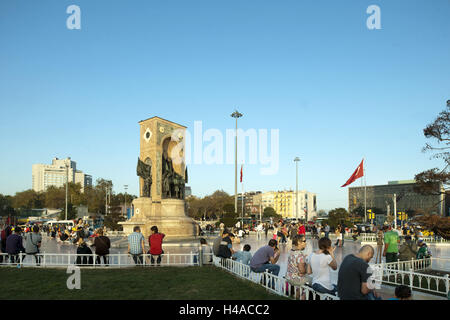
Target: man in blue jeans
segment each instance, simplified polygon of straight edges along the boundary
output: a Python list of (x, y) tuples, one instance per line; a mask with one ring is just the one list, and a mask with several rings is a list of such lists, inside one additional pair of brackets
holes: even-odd
[(264, 246), (257, 250), (250, 261), (250, 267), (252, 271), (256, 273), (260, 273), (265, 272), (265, 270), (277, 276), (278, 276), (280, 270), (280, 266), (276, 264), (278, 260), (280, 255), (280, 251), (277, 247), (277, 240), (271, 239), (266, 247)]

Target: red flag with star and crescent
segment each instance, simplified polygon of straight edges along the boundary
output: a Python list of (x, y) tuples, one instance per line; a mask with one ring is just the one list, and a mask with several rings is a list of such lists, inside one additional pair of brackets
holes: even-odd
[(363, 159), (355, 171), (345, 184), (340, 187), (344, 187), (348, 185), (349, 185), (359, 178), (362, 178), (360, 177), (364, 176), (364, 171), (363, 166), (364, 159)]
[(243, 165), (241, 165), (240, 177), (240, 181), (242, 184), (243, 178)]

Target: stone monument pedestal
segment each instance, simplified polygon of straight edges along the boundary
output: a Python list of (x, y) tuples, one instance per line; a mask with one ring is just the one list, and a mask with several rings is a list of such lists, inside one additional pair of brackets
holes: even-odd
[(134, 216), (126, 222), (119, 222), (123, 227), (123, 231), (128, 235), (133, 232), (134, 226), (140, 226), (141, 231), (146, 238), (151, 235), (150, 227), (154, 226), (158, 227), (159, 232), (164, 233), (168, 239), (184, 239), (195, 238), (198, 234), (199, 228), (197, 222), (185, 215), (185, 201), (178, 199), (163, 199), (160, 201), (154, 201), (150, 198), (145, 198), (141, 197), (133, 200), (134, 212)]

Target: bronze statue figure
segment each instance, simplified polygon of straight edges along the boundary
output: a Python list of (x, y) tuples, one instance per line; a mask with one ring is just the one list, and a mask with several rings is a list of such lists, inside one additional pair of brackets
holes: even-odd
[(137, 171), (137, 175), (143, 179), (144, 181), (143, 189), (142, 193), (142, 197), (151, 197), (152, 173), (151, 175), (151, 165), (145, 163), (138, 158)]

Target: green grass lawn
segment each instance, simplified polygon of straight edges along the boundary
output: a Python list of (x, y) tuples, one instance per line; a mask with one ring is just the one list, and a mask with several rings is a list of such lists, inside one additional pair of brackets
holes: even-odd
[(2, 287), (7, 286), (9, 290), (0, 290), (0, 299), (4, 300), (25, 299), (78, 299), (83, 300), (88, 299), (151, 299), (174, 300), (276, 300), (285, 298), (270, 293), (262, 287), (249, 281), (240, 279), (222, 270), (212, 266), (202, 267), (165, 267), (143, 268), (139, 267), (116, 269), (81, 269), (81, 289), (69, 290), (66, 285), (67, 280), (70, 275), (66, 273), (66, 269), (13, 268), (5, 267), (0, 269), (0, 283)]

